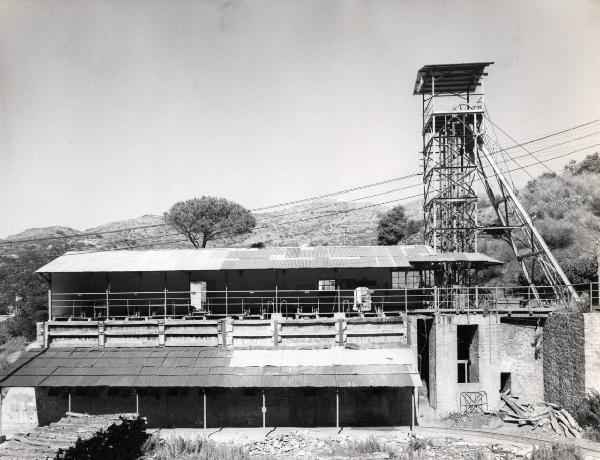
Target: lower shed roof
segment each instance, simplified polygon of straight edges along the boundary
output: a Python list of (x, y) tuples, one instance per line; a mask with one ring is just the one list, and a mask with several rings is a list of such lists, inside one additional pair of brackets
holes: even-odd
[[(420, 379), (412, 364), (405, 362), (406, 353), (399, 352), (401, 359), (392, 359), (390, 364), (373, 363), (364, 365), (364, 356), (356, 360), (362, 364), (342, 364), (310, 365), (316, 361), (307, 360), (305, 365), (286, 365), (285, 359), (278, 365), (236, 365), (240, 360), (232, 360), (233, 351), (216, 348), (186, 347), (163, 348), (116, 348), (112, 349), (74, 348), (61, 348), (27, 351), (0, 376), (0, 387), (211, 387), (234, 388), (337, 387), (411, 387), (420, 386)], [(352, 362), (352, 352), (366, 350), (343, 350), (349, 354), (341, 362)], [(311, 350), (316, 355), (326, 350)], [(264, 350), (255, 350), (258, 355)], [(376, 350), (380, 357), (382, 350)]]

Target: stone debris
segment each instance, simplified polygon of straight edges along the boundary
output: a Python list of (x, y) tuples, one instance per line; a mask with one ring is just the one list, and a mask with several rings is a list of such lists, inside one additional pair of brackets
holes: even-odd
[(250, 455), (259, 458), (263, 457), (270, 458), (330, 460), (377, 460), (410, 458), (410, 454), (418, 453), (420, 460), (444, 460), (475, 459), (481, 460), (518, 459), (528, 458), (531, 454), (531, 449), (523, 449), (523, 447), (481, 443), (452, 438), (438, 438), (418, 437), (409, 432), (397, 432), (392, 435), (361, 437), (339, 435), (334, 439), (323, 439), (309, 436), (308, 431), (295, 431), (283, 434), (268, 436), (265, 440), (252, 443), (247, 447)]

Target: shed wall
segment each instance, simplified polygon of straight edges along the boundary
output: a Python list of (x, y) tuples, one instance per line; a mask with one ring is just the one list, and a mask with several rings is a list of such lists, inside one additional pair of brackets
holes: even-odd
[[(340, 426), (393, 426), (410, 424), (412, 388), (358, 388), (339, 390)], [(267, 426), (336, 426), (336, 389), (317, 389), (289, 388), (285, 389), (265, 389)], [(148, 417), (148, 427), (203, 427), (203, 391), (198, 388), (183, 389), (167, 388), (141, 389), (139, 396), (139, 410), (141, 415)], [(232, 427), (262, 427), (262, 389), (207, 389), (207, 428)], [(100, 388), (92, 388), (80, 393), (72, 389), (71, 406), (73, 411), (94, 414), (113, 412), (135, 412), (135, 392), (128, 389), (121, 390)], [(35, 390), (40, 424), (48, 424), (63, 417), (68, 407), (68, 391), (64, 389), (49, 394), (48, 390), (39, 388)]]

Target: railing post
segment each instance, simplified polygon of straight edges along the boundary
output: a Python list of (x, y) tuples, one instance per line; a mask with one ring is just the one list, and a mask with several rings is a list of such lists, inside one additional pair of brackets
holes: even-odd
[(475, 288), (475, 308), (478, 309), (479, 307), (478, 289), (478, 285), (476, 285)]
[(407, 288), (405, 285), (404, 292), (404, 301), (405, 311), (405, 315), (407, 315), (408, 305)]
[(228, 286), (225, 286), (225, 309), (226, 319), (228, 316)]
[(106, 318), (109, 319), (109, 304), (110, 306), (109, 298), (110, 290), (108, 287), (106, 290)]
[(593, 282), (590, 282), (589, 295), (589, 307), (591, 313), (593, 310)]
[(167, 314), (167, 288), (165, 288), (164, 291), (164, 317), (166, 320)]

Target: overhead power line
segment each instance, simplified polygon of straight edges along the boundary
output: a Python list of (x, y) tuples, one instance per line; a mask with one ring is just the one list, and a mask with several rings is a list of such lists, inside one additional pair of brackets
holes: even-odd
[[(120, 229), (92, 232), (86, 232), (75, 235), (64, 235), (47, 237), (0, 241), (0, 245), (17, 244), (46, 241), (51, 241), (97, 237), (103, 235), (128, 232), (139, 230), (163, 227), (167, 227), (165, 223), (140, 226), (136, 226)], [(330, 193), (307, 198), (253, 209), (252, 211), (271, 209), (297, 204), (305, 203), (319, 199), (331, 197), (399, 181), (421, 176), (415, 173), (355, 187)], [(346, 202), (358, 201), (399, 191), (422, 186), (421, 182), (410, 186), (402, 187), (384, 192), (331, 204), (271, 216), (265, 216), (258, 219), (260, 221), (281, 218), (289, 215), (337, 206)], [(501, 150), (503, 151), (529, 144), (589, 126), (600, 121), (599, 119), (530, 140), (520, 144), (513, 140), (516, 144)], [(532, 154), (537, 152), (551, 150), (559, 146), (594, 135), (600, 131), (596, 131), (591, 133), (538, 149), (531, 152), (524, 148), (527, 154), (511, 158), (510, 162), (529, 155), (534, 157), (538, 163), (544, 164)], [(547, 159), (547, 161), (563, 157), (600, 145), (597, 143)], [(509, 159), (498, 163), (508, 163)], [(136, 237), (137, 240), (144, 237)]]
[[(341, 214), (346, 214), (370, 208), (412, 199), (422, 197), (421, 193), (413, 195), (406, 196), (383, 202), (374, 203), (364, 206), (347, 210), (341, 210), (316, 216), (312, 216), (300, 219), (284, 222), (278, 222), (277, 225), (287, 225), (295, 223), (319, 219)], [(138, 245), (128, 246), (120, 248), (107, 249), (112, 250), (135, 249), (145, 247), (154, 246), (157, 242)], [(559, 155), (548, 159), (547, 161), (558, 159), (583, 150), (579, 149), (574, 151)], [(520, 170), (526, 170), (533, 165), (528, 164), (504, 171), (507, 172), (512, 172)], [(182, 242), (182, 238), (159, 242), (162, 244), (166, 244)], [(270, 225), (256, 226), (253, 230), (259, 230), (272, 228)], [(147, 237), (143, 239), (162, 239), (169, 235), (162, 235), (157, 237)], [(423, 184), (416, 184), (411, 186), (406, 187), (406, 189), (421, 186)], [(103, 250), (93, 250), (91, 251), (80, 251), (83, 252), (103, 252)], [(494, 174), (486, 176), (489, 178), (498, 177)], [(178, 233), (173, 233), (172, 236), (178, 236)], [(478, 183), (482, 179), (477, 179)], [(578, 218), (571, 216), (575, 219)]]
[(297, 200), (280, 203), (272, 205), (255, 208), (250, 210), (253, 212), (259, 211), (303, 203), (331, 197), (356, 191), (397, 181), (419, 176), (419, 174), (415, 173), (409, 175), (397, 177), (374, 183), (355, 187), (331, 193), (311, 197)]
[(488, 121), (501, 132), (510, 139), (514, 142), (531, 156), (536, 162), (542, 166), (548, 171), (557, 176), (562, 183), (572, 190), (583, 199), (585, 203), (589, 205), (591, 204), (586, 197), (582, 194), (574, 187), (562, 177), (558, 175), (542, 161), (538, 158), (529, 150), (522, 144), (518, 144), (518, 141), (512, 136), (490, 119), (488, 113)]
[[(591, 235), (594, 236), (594, 232), (593, 232), (579, 219), (570, 211), (570, 209), (553, 196), (553, 194), (545, 187), (527, 170), (527, 166), (522, 166), (514, 159), (510, 157), (510, 155), (504, 152), (519, 168), (524, 170), (524, 171), (540, 189), (541, 189), (557, 204), (564, 209), (566, 213), (570, 215), (575, 221)], [(495, 127), (495, 124), (490, 120), (488, 114), (488, 119)]]

